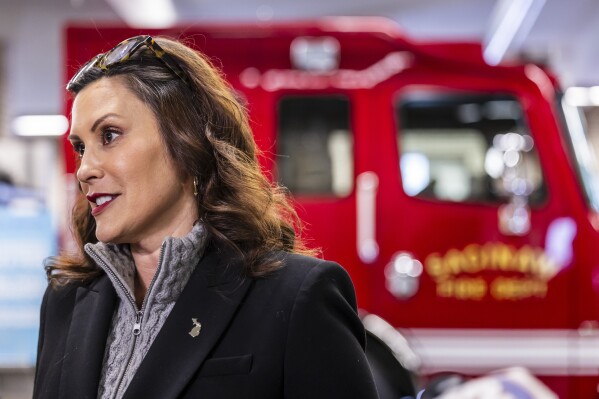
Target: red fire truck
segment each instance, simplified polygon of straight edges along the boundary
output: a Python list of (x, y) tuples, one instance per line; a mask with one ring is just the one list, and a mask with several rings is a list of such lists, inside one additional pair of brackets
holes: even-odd
[[(562, 398), (596, 398), (599, 379), (599, 182), (592, 152), (579, 113), (562, 99), (555, 79), (544, 69), (533, 64), (494, 66), (484, 64), (479, 43), (427, 43), (410, 41), (392, 21), (379, 18), (327, 18), (308, 22), (249, 25), (217, 24), (179, 29), (143, 31), (119, 27), (81, 27), (73, 25), (66, 29), (66, 81), (81, 63), (123, 39), (142, 33), (179, 37), (211, 56), (248, 105), (257, 143), (265, 151), (264, 167), (292, 192), (311, 244), (322, 248), (324, 257), (340, 262), (352, 275), (361, 309), (381, 317), (404, 334), (422, 362), (419, 371), (425, 377), (448, 371), (474, 376), (515, 364), (528, 368)], [(74, 173), (74, 160), (66, 155), (67, 173)]]

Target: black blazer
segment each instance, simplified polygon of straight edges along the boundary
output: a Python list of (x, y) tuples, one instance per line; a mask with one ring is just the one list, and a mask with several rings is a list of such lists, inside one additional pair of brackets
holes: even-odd
[[(128, 399), (169, 398), (233, 399), (242, 398), (270, 399), (281, 398), (345, 398), (368, 399), (378, 397), (364, 352), (365, 332), (357, 315), (354, 289), (347, 273), (337, 264), (298, 255), (281, 254), (284, 266), (268, 277), (252, 279), (241, 277), (241, 266), (228, 253), (211, 247), (200, 262), (136, 373), (123, 397)], [(71, 284), (58, 289), (48, 288), (42, 303), (40, 333), (34, 391), (34, 398), (96, 398), (109, 326), (116, 306), (117, 296), (107, 275), (102, 276), (86, 284)], [(189, 334), (194, 326), (192, 317), (202, 324), (201, 333), (195, 338)]]

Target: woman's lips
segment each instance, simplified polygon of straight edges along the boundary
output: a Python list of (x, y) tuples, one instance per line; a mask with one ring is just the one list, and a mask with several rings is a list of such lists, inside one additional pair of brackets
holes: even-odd
[(105, 210), (118, 196), (116, 195), (97, 195), (92, 197), (88, 197), (88, 200), (93, 203), (96, 203), (97, 200), (101, 198), (101, 205), (98, 205), (92, 208), (91, 212), (93, 216), (95, 216), (99, 214)]

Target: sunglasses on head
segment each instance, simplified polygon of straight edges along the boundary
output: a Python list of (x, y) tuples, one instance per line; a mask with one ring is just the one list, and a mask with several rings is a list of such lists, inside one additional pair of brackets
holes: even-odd
[(159, 46), (151, 36), (146, 35), (137, 36), (124, 40), (109, 51), (97, 55), (81, 68), (69, 82), (66, 87), (69, 91), (77, 83), (80, 78), (93, 68), (98, 68), (104, 71), (109, 70), (111, 66), (127, 61), (140, 47), (145, 46), (174, 73), (188, 85), (188, 80), (183, 70), (175, 60)]

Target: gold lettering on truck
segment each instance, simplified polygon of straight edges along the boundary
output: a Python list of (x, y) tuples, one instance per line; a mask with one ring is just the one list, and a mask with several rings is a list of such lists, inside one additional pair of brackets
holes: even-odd
[(495, 300), (504, 301), (514, 301), (532, 298), (544, 298), (547, 293), (547, 283), (557, 272), (558, 268), (547, 256), (542, 248), (525, 245), (519, 248), (498, 242), (492, 242), (483, 244), (469, 244), (462, 250), (454, 248), (448, 250), (445, 254), (431, 253), (425, 260), (425, 272), (436, 282), (436, 296), (461, 300), (480, 300), (490, 297)]
[(437, 282), (437, 295), (443, 297), (452, 297), (463, 300), (482, 300), (485, 296), (487, 292), (487, 285), (484, 279), (478, 278), (461, 277), (459, 278)]

